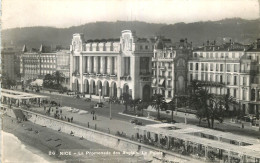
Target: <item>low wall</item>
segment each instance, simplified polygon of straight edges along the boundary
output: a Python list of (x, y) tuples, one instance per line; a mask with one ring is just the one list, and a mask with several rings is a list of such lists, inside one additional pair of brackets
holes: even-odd
[[(81, 137), (89, 141), (94, 142), (119, 151), (133, 153), (130, 155), (140, 156), (144, 156), (144, 160), (151, 160), (161, 162), (160, 159), (176, 162), (188, 162), (192, 161), (188, 158), (168, 151), (162, 150), (143, 144), (133, 141), (120, 137), (105, 133), (99, 131), (84, 127), (71, 123), (43, 115), (26, 110), (22, 110), (27, 117), (29, 121), (39, 125), (48, 127), (48, 128), (62, 132), (67, 134), (74, 133), (74, 136)], [(12, 114), (12, 111), (7, 112)], [(134, 153), (138, 151), (138, 154)], [(12, 110), (11, 108), (7, 110)]]

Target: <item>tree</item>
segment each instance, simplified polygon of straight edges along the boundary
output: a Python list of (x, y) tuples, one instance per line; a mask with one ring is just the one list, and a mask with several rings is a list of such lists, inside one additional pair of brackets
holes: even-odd
[(65, 78), (65, 76), (62, 72), (58, 71), (56, 71), (52, 74), (53, 78), (53, 79), (58, 86), (63, 82), (64, 82)]
[(174, 98), (170, 99), (172, 100), (168, 102), (168, 106), (171, 110), (171, 120), (173, 123), (173, 112), (175, 111), (176, 105), (176, 100), (177, 100), (175, 96)]
[(43, 80), (43, 86), (47, 88), (52, 88), (54, 84), (54, 79), (52, 75), (51, 74), (47, 74), (47, 76), (46, 74)]
[(137, 108), (140, 103), (142, 101), (138, 98), (139, 99), (131, 99), (130, 102), (130, 106), (134, 108), (134, 114), (136, 111), (136, 106)]
[(155, 94), (152, 96), (151, 105), (153, 107), (155, 107), (158, 112), (157, 113), (157, 119), (160, 119), (160, 112), (161, 108), (166, 107), (166, 104), (164, 96), (160, 94)]
[(131, 98), (132, 99), (131, 95), (130, 95), (127, 93), (123, 93), (123, 95), (121, 97), (122, 101), (123, 100), (125, 107), (125, 112), (127, 112), (127, 108), (130, 103)]
[(3, 86), (3, 88), (10, 89), (11, 87), (16, 85), (16, 81), (9, 78), (8, 74), (4, 73), (3, 73), (1, 77), (1, 81)]

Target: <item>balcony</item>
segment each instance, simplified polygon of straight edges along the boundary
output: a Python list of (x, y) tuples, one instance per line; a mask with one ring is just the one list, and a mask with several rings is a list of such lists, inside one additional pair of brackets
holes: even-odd
[(80, 76), (80, 74), (76, 69), (72, 74), (72, 76)]
[(148, 72), (140, 72), (140, 76), (152, 76), (152, 73)]
[(119, 78), (121, 79), (120, 80), (128, 81), (132, 79), (131, 78), (130, 76), (123, 76)]
[(162, 70), (166, 70), (166, 67), (164, 66), (160, 66), (159, 69)]
[(96, 77), (96, 74), (94, 73), (89, 73), (89, 76), (92, 77)]
[(140, 77), (143, 82), (150, 82), (151, 80), (151, 78), (149, 77)]
[(89, 76), (89, 73), (85, 72), (82, 74), (85, 76)]
[(117, 75), (116, 74), (112, 74), (111, 73), (110, 78), (115, 79), (117, 78)]

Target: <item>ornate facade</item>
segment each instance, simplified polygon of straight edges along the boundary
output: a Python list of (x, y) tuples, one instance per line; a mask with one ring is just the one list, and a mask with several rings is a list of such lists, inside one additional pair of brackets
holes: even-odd
[(152, 59), (152, 68), (153, 73), (152, 82), (153, 94), (159, 93), (165, 96), (166, 101), (170, 100), (176, 95), (185, 95), (187, 91), (187, 67), (188, 57), (191, 52), (191, 44), (187, 43), (187, 40), (180, 40), (180, 42), (173, 45), (170, 40), (160, 38), (156, 41), (154, 49), (154, 55)]
[(83, 34), (74, 34), (70, 48), (71, 53), (70, 60), (70, 71), (71, 79), (70, 77), (71, 90), (87, 94), (96, 95), (102, 94), (100, 96), (106, 97), (110, 96), (115, 97), (120, 97), (123, 93), (127, 93), (131, 95), (133, 99), (141, 98), (142, 99), (148, 99), (151, 95), (151, 79), (150, 81), (151, 73), (151, 59), (153, 55), (153, 47), (154, 41), (151, 39), (145, 39), (137, 38), (134, 32), (127, 30), (122, 31), (120, 39), (98, 40), (89, 40), (85, 42)]
[(260, 69), (260, 48), (254, 48), (231, 42), (218, 46), (214, 44), (210, 45), (208, 44), (200, 49), (194, 51), (189, 61), (189, 73), (188, 75), (189, 81), (194, 80), (199, 80), (211, 83), (211, 86), (209, 86), (209, 92), (216, 94), (228, 94), (233, 97), (237, 99), (240, 103), (240, 109), (242, 109), (244, 113), (249, 113), (254, 114), (260, 111), (260, 79), (259, 75)]

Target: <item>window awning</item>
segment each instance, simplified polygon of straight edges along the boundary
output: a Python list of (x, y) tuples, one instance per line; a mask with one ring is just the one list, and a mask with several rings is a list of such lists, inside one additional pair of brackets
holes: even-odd
[(156, 79), (153, 79), (152, 84), (156, 84)]
[(160, 83), (158, 84), (162, 85), (163, 85), (163, 84), (165, 80), (164, 79), (160, 79)]

